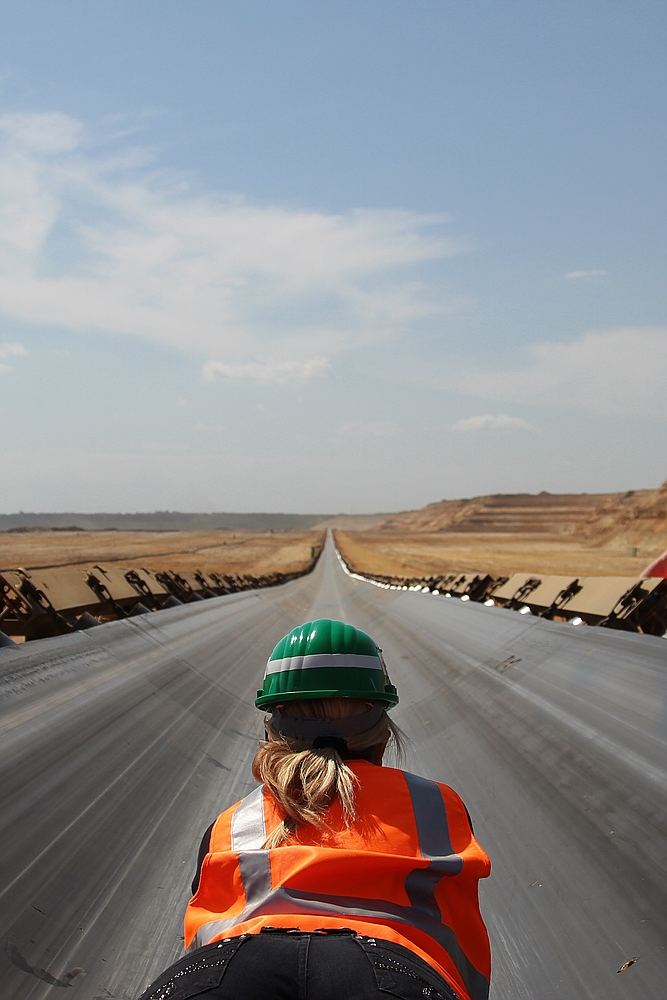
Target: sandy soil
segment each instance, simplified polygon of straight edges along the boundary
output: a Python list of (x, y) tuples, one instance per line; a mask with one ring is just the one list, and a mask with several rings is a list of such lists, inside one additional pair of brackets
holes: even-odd
[(294, 532), (250, 532), (217, 530), (193, 532), (91, 531), (72, 532), (62, 531), (45, 531), (24, 533), (0, 532), (0, 567), (6, 569), (19, 566), (26, 568), (65, 565), (90, 566), (94, 564), (116, 563), (126, 567), (136, 566), (156, 570), (162, 569), (216, 571), (224, 573), (246, 573), (258, 575), (275, 571), (294, 572), (303, 569), (311, 557), (311, 547), (318, 544), (322, 536), (322, 531)]
[(546, 535), (495, 533), (440, 533), (436, 534), (371, 532), (351, 532), (335, 531), (335, 538), (342, 553), (356, 571), (401, 576), (425, 576), (457, 571), (481, 571), (496, 576), (520, 572), (555, 575), (612, 576), (638, 576), (648, 563), (665, 549), (665, 540), (662, 536), (652, 539), (653, 543), (635, 549), (631, 546), (603, 548), (588, 546), (572, 538)]

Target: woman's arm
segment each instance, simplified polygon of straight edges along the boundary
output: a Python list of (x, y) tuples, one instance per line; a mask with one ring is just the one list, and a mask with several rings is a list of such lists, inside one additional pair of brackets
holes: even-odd
[(205, 832), (200, 844), (197, 863), (196, 873), (191, 886), (193, 897), (196, 893), (199, 885), (201, 867), (204, 859), (209, 850), (211, 835), (215, 821), (213, 822)]

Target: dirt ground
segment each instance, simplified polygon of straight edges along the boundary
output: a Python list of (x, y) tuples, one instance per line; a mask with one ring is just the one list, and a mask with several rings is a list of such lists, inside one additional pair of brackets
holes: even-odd
[(225, 530), (156, 532), (136, 531), (70, 531), (0, 532), (0, 568), (7, 569), (17, 567), (31, 568), (64, 565), (89, 567), (95, 564), (115, 563), (127, 567), (145, 567), (151, 570), (199, 570), (259, 575), (272, 572), (296, 572), (304, 569), (311, 556), (311, 547), (320, 544), (322, 531), (295, 532), (279, 531), (262, 533)]
[(544, 534), (472, 533), (405, 534), (335, 531), (337, 546), (348, 562), (359, 572), (404, 576), (426, 576), (458, 571), (480, 571), (494, 576), (507, 575), (517, 572), (557, 575), (588, 576), (638, 576), (647, 564), (664, 550), (666, 542), (663, 536), (655, 538), (651, 544), (638, 548), (623, 546), (603, 548), (587, 546), (572, 538)]

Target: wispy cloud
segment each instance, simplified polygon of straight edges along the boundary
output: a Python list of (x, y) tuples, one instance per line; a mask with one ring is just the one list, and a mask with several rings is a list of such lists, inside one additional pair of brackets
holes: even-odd
[[(6, 343), (0, 345), (0, 358), (6, 359), (14, 357), (25, 356), (28, 354), (27, 350), (21, 345), (17, 343)], [(0, 362), (0, 373), (12, 370), (12, 366)]]
[[(465, 247), (443, 236), (444, 216), (378, 209), (332, 214), (306, 209), (251, 205), (240, 198), (193, 191), (184, 178), (160, 173), (134, 150), (105, 155), (94, 151), (83, 124), (63, 114), (11, 114), (0, 118), (0, 312), (28, 323), (54, 324), (76, 331), (130, 334), (213, 360), (206, 377), (276, 381), (276, 362), (286, 364), (277, 381), (295, 381), (324, 376), (318, 360), (337, 352), (399, 336), (418, 320), (445, 310), (448, 304), (435, 289), (415, 282), (411, 267), (461, 252)], [(301, 372), (295, 358), (313, 358)]]
[(583, 270), (573, 271), (564, 275), (566, 279), (574, 280), (598, 277), (602, 277), (607, 275), (607, 270), (594, 269), (592, 270)]
[(338, 433), (347, 436), (361, 436), (386, 437), (395, 435), (398, 431), (396, 425), (389, 421), (371, 422), (366, 423), (359, 421), (349, 421), (342, 424), (339, 428)]
[(485, 431), (500, 431), (504, 432), (517, 431), (529, 431), (534, 429), (530, 423), (523, 419), (502, 414), (496, 415), (487, 414), (458, 420), (450, 426), (451, 431), (467, 433)]
[(27, 356), (28, 352), (26, 348), (20, 344), (16, 343), (7, 343), (0, 345), (0, 358), (7, 358), (21, 356)]
[(320, 357), (304, 361), (296, 361), (267, 363), (253, 362), (241, 364), (227, 364), (210, 359), (203, 367), (203, 381), (221, 380), (239, 382), (252, 382), (262, 384), (305, 383), (329, 378), (331, 374), (331, 366), (328, 359)]
[(641, 327), (591, 332), (573, 342), (534, 344), (525, 349), (528, 356), (526, 365), (518, 368), (488, 371), (471, 371), (461, 374), (456, 383), (458, 389), (473, 395), (494, 400), (562, 406), (608, 415), (612, 414), (665, 416), (667, 412), (667, 328)]
[(82, 128), (82, 124), (69, 116), (58, 112), (47, 113), (9, 113), (0, 117), (0, 129), (13, 138), (18, 148), (49, 154), (66, 152), (75, 149), (79, 143)]

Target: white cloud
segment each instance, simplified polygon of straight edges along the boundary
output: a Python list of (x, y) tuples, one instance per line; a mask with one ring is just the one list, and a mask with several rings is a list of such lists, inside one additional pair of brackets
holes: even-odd
[[(6, 343), (0, 345), (0, 358), (6, 358), (22, 356), (26, 356), (28, 353), (25, 347), (17, 343)], [(12, 370), (12, 366), (0, 362), (0, 373)]]
[(604, 270), (595, 269), (593, 270), (582, 270), (570, 272), (565, 275), (565, 278), (573, 280), (606, 276), (608, 271)]
[(497, 415), (486, 414), (458, 420), (450, 426), (450, 430), (464, 433), (484, 431), (528, 431), (533, 429), (532, 425), (524, 419), (501, 414)]
[(569, 407), (603, 414), (666, 416), (667, 412), (667, 328), (646, 327), (626, 328), (587, 333), (577, 341), (566, 343), (542, 343), (527, 347), (528, 362), (523, 368), (463, 373), (457, 381), (457, 388), (472, 395), (495, 400), (506, 400), (518, 403), (543, 404)]
[(6, 343), (0, 345), (0, 358), (5, 358), (21, 356), (26, 356), (28, 352), (25, 347), (17, 343)]
[(82, 124), (63, 113), (10, 113), (0, 117), (0, 129), (13, 139), (19, 147), (39, 153), (58, 153), (72, 150), (77, 146), (82, 128)]
[(289, 361), (269, 363), (252, 362), (241, 364), (225, 364), (219, 361), (209, 360), (203, 367), (203, 381), (212, 381), (219, 380), (265, 384), (305, 383), (329, 378), (331, 374), (331, 365), (327, 358), (320, 357), (304, 361)]
[[(465, 247), (441, 236), (443, 216), (379, 209), (332, 214), (304, 209), (251, 205), (240, 199), (192, 192), (188, 184), (150, 169), (132, 150), (114, 158), (90, 154), (82, 124), (64, 115), (11, 114), (0, 118), (0, 313), (34, 324), (55, 324), (75, 331), (129, 334), (209, 358), (238, 370), (259, 360), (275, 371), (275, 362), (293, 365), (293, 357), (317, 358), (403, 334), (415, 321), (447, 309), (437, 292), (412, 280), (410, 267), (461, 252)], [(226, 378), (256, 378), (255, 374), (222, 374)], [(302, 379), (284, 372), (281, 380)]]
[(365, 423), (360, 421), (348, 421), (339, 427), (338, 433), (342, 435), (353, 436), (366, 436), (383, 437), (392, 436), (397, 433), (397, 428), (391, 421), (385, 421)]

